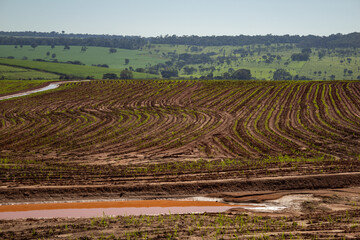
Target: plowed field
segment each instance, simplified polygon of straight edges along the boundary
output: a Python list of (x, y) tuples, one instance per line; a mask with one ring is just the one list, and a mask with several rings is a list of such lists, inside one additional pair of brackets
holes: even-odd
[(11, 156), (27, 157), (44, 159), (55, 158), (94, 164), (114, 164), (135, 163), (141, 160), (166, 162), (168, 158), (189, 159), (211, 159), (218, 158), (257, 159), (283, 155), (303, 157), (330, 157), (336, 159), (354, 157), (358, 157), (360, 153), (360, 82), (354, 82), (211, 82), (172, 81), (96, 81), (85, 83), (69, 83), (59, 91), (0, 103), (0, 148), (2, 154), (11, 152)]
[[(251, 191), (250, 197), (257, 191), (283, 191), (356, 187), (360, 186), (360, 81), (310, 81), (306, 82), (294, 81), (281, 82), (269, 81), (130, 81), (99, 81), (67, 83), (55, 90), (15, 99), (0, 101), (0, 203), (32, 201), (86, 199), (130, 197), (147, 198), (210, 194), (211, 193)], [(314, 232), (322, 228), (315, 227)]]

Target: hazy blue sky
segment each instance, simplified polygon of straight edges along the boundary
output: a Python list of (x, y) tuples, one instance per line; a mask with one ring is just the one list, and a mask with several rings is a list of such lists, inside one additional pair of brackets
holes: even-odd
[(360, 0), (0, 0), (0, 31), (55, 31), (59, 32), (63, 30), (68, 33), (88, 33), (126, 35), (155, 36), (170, 34), (183, 35), (260, 35), (271, 34), (278, 35), (291, 34), (305, 35), (309, 34), (320, 35), (329, 35), (335, 33), (341, 33), (360, 32)]

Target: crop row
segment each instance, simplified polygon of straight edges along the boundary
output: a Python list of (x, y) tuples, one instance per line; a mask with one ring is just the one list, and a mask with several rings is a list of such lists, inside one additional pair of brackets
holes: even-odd
[(335, 82), (289, 82), (195, 81), (141, 81), (129, 80), (127, 81), (97, 81), (78, 83), (68, 83), (56, 90), (41, 94), (0, 102), (0, 150), (3, 156), (33, 157), (71, 159), (75, 161), (114, 161), (118, 163), (137, 160), (186, 159), (197, 159), (201, 158), (216, 159), (227, 157), (241, 159), (259, 159), (287, 155), (294, 157), (312, 157), (325, 156), (339, 158), (357, 158), (360, 154), (360, 83), (343, 81)]

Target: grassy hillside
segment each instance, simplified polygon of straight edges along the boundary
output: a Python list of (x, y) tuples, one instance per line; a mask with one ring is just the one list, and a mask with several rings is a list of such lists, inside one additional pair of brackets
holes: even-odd
[[(82, 47), (80, 46), (70, 46), (70, 50), (64, 50), (64, 46), (57, 46), (53, 49), (49, 46), (39, 46), (34, 49), (30, 46), (16, 47), (12, 45), (8, 46), (0, 45), (0, 57), (5, 57), (12, 56), (18, 59), (27, 59), (31, 60), (36, 59), (40, 59), (49, 60), (56, 59), (61, 62), (64, 62), (78, 60), (85, 64), (90, 66), (93, 64), (107, 64), (110, 68), (123, 69), (127, 68), (131, 66), (135, 69), (139, 67), (144, 67), (148, 64), (154, 65), (159, 63), (163, 63), (167, 60), (156, 54), (151, 54), (147, 51), (135, 50), (117, 49), (117, 53), (109, 53), (109, 48), (101, 47), (87, 47), (87, 51), (81, 51)], [(125, 59), (130, 59), (129, 64), (125, 66)], [(52, 54), (56, 54), (56, 58), (52, 58)], [(47, 56), (47, 52), (51, 52), (49, 56)]]
[[(88, 76), (92, 76), (96, 79), (101, 79), (104, 73), (115, 73), (119, 75), (121, 70), (112, 68), (107, 68), (88, 66), (76, 65), (72, 64), (58, 63), (42, 62), (25, 60), (9, 59), (0, 59), (0, 64), (5, 64), (7, 65), (23, 67), (37, 70), (41, 70), (53, 73), (60, 74), (70, 75), (85, 78)], [(143, 73), (138, 73), (134, 72), (134, 78), (155, 78), (159, 76), (154, 75)]]
[[(281, 44), (268, 46), (262, 45), (252, 45), (241, 47), (232, 46), (198, 47), (196, 51), (192, 51), (192, 46), (178, 45), (174, 46), (166, 45), (151, 45), (148, 51), (156, 52), (160, 55), (172, 56), (174, 54), (211, 54), (211, 59), (214, 61), (210, 63), (190, 64), (186, 64), (186, 66), (195, 68), (196, 72), (191, 75), (186, 75), (183, 67), (179, 74), (183, 77), (190, 77), (188, 76), (198, 77), (206, 75), (212, 72), (214, 76), (218, 76), (226, 72), (231, 68), (235, 70), (242, 68), (250, 69), (253, 77), (257, 79), (272, 79), (274, 70), (281, 68), (288, 70), (293, 76), (297, 75), (319, 80), (330, 79), (330, 75), (334, 75), (336, 79), (342, 79), (351, 80), (356, 79), (360, 72), (360, 49), (336, 49), (332, 50), (324, 49), (312, 49), (309, 61), (291, 61), (291, 55), (295, 53), (301, 53), (302, 49), (293, 46), (289, 44)], [(325, 52), (325, 56), (319, 59), (319, 52)], [(353, 74), (344, 73), (344, 69), (353, 71)], [(266, 59), (271, 59), (272, 55), (275, 59), (267, 63)], [(237, 53), (235, 52), (243, 52), (246, 54)], [(349, 63), (348, 59), (351, 59)]]
[(0, 65), (0, 79), (15, 80), (21, 80), (42, 79), (59, 79), (59, 75), (51, 73), (44, 72), (28, 69), (3, 65)]
[[(86, 51), (81, 51), (81, 46), (70, 46), (70, 50), (64, 50), (64, 46), (57, 46), (53, 49), (49, 46), (39, 46), (34, 49), (29, 46), (0, 46), (0, 57), (7, 57), (11, 56), (18, 60), (23, 59), (43, 59), (49, 61), (56, 59), (63, 62), (70, 61), (79, 61), (87, 65), (87, 67), (70, 66), (66, 65), (66, 71), (62, 65), (57, 65), (56, 70), (73, 74), (77, 72), (83, 76), (93, 75), (97, 78), (101, 77), (103, 73), (110, 72), (119, 73), (119, 70), (127, 68), (144, 68), (148, 70), (152, 68), (159, 72), (167, 68), (177, 69), (179, 77), (188, 78), (197, 78), (211, 74), (215, 77), (231, 71), (243, 68), (250, 69), (253, 77), (257, 79), (272, 79), (275, 70), (282, 68), (290, 72), (292, 76), (298, 75), (315, 80), (325, 80), (336, 79), (355, 80), (360, 74), (360, 49), (311, 49), (309, 61), (292, 61), (291, 56), (296, 53), (301, 53), (302, 49), (290, 44), (273, 44), (268, 46), (256, 44), (241, 47), (233, 46), (219, 46), (201, 47), (185, 45), (149, 44), (138, 50), (132, 50), (116, 49), (117, 53), (110, 53), (109, 48), (101, 47), (87, 47)], [(208, 61), (191, 61), (182, 59), (182, 54), (188, 54), (192, 56), (208, 56)], [(93, 64), (108, 64), (111, 69), (86, 68)], [(191, 75), (185, 71), (186, 67), (194, 69)], [(136, 78), (146, 77), (146, 75), (136, 75)], [(129, 63), (125, 66), (125, 59), (129, 59)], [(53, 69), (50, 64), (46, 68)], [(52, 54), (56, 55), (53, 59)], [(320, 53), (324, 56), (319, 57)]]

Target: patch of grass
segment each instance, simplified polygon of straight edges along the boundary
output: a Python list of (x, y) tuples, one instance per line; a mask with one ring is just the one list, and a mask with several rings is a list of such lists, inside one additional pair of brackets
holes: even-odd
[(56, 74), (43, 72), (34, 70), (16, 67), (1, 65), (0, 66), (0, 79), (15, 80), (21, 80), (42, 79), (59, 79), (60, 76)]
[(49, 81), (50, 80), (0, 80), (0, 95), (5, 94), (13, 93), (32, 88), (37, 87)]
[[(107, 64), (110, 68), (121, 69), (129, 68), (131, 65), (134, 69), (144, 67), (148, 64), (155, 65), (159, 63), (164, 63), (167, 59), (155, 53), (149, 53), (149, 51), (136, 50), (118, 49), (116, 53), (109, 53), (109, 48), (105, 47), (87, 47), (87, 51), (81, 51), (82, 46), (70, 46), (70, 50), (64, 50), (64, 46), (56, 46), (52, 50), (51, 46), (39, 46), (34, 49), (29, 46), (25, 46), (16, 48), (12, 45), (0, 45), (0, 57), (5, 57), (12, 56), (18, 59), (22, 59), (25, 57), (30, 60), (37, 59), (51, 60), (56, 59), (61, 62), (64, 62), (77, 60), (89, 66), (93, 64)], [(125, 66), (125, 59), (129, 59), (129, 63)], [(52, 58), (52, 54), (56, 54), (55, 58)], [(47, 52), (49, 52), (50, 56), (47, 56)]]
[[(101, 79), (105, 73), (114, 73), (120, 76), (120, 70), (118, 69), (108, 68), (89, 66), (78, 65), (62, 63), (58, 63), (44, 62), (24, 60), (10, 59), (0, 59), (0, 64), (23, 67), (24, 68), (29, 68), (35, 70), (40, 70), (58, 74), (63, 74), (72, 76), (76, 76), (82, 78), (86, 78), (87, 76), (91, 76), (96, 79)], [(134, 78), (156, 78), (159, 76), (150, 74), (134, 72)]]

